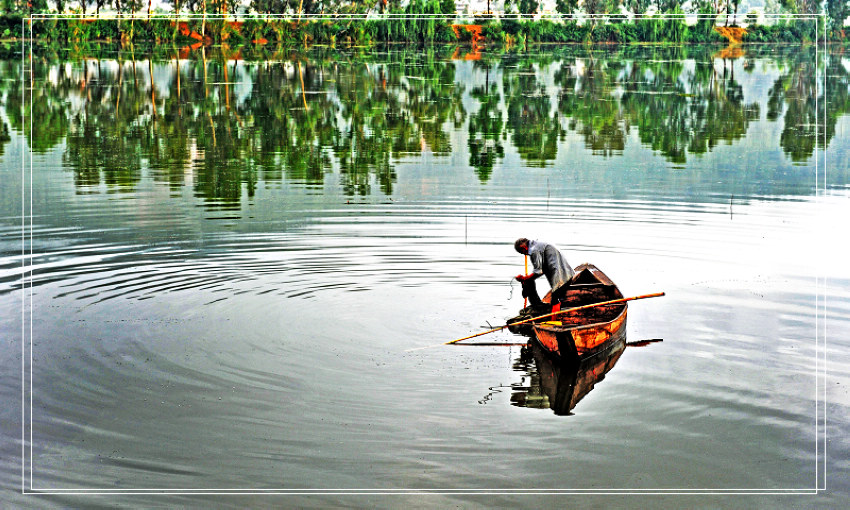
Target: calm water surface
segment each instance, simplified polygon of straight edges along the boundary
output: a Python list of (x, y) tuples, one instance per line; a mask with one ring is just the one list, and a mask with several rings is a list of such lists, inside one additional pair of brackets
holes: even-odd
[[(844, 508), (848, 499), (850, 277), (843, 240), (848, 207), (849, 62), (842, 55), (780, 45), (724, 55), (715, 48), (555, 48), (523, 53), (469, 55), (460, 50), (238, 54), (226, 49), (192, 51), (96, 49), (90, 53), (40, 53), (22, 70), (19, 54), (1, 61), (3, 110), (0, 152), (0, 331), (2, 335), (2, 498), (13, 506), (164, 505), (542, 506), (777, 507)], [(627, 347), (612, 370), (565, 417), (550, 410), (542, 383), (547, 369), (515, 347), (450, 346), (410, 351), (500, 325), (523, 305), (519, 287), (510, 278), (524, 269), (511, 244), (519, 236), (544, 239), (558, 245), (571, 263), (593, 262), (618, 283), (625, 296), (664, 291), (667, 297), (630, 304), (628, 340), (664, 339), (644, 347)], [(505, 330), (480, 339), (508, 343), (525, 341)], [(522, 496), (534, 491), (593, 494)], [(20, 496), (21, 486), (51, 494)], [(801, 496), (827, 483), (826, 494)]]

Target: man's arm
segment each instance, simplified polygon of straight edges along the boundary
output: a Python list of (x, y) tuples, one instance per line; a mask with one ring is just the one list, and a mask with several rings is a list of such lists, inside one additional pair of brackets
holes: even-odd
[(528, 274), (522, 274), (518, 275), (515, 277), (518, 281), (522, 282), (530, 280), (533, 280), (540, 277), (543, 273), (532, 273)]

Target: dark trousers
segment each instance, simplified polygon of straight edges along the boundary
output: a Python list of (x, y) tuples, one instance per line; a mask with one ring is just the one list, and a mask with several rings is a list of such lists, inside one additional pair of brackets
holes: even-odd
[[(541, 299), (538, 294), (534, 280), (527, 280), (522, 283), (522, 295), (529, 300), (531, 306), (538, 306), (543, 304)], [(552, 293), (550, 304), (554, 305), (560, 303), (565, 298), (569, 285), (565, 284)]]

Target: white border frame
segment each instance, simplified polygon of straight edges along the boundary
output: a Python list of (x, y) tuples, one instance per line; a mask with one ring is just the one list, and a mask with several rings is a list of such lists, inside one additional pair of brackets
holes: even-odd
[[(521, 494), (586, 495), (816, 495), (826, 490), (827, 427), (826, 408), (826, 327), (827, 307), (825, 294), (826, 276), (816, 276), (815, 288), (815, 487), (792, 489), (615, 489), (320, 489), (164, 489), (148, 488), (126, 489), (64, 489), (36, 488), (34, 483), (33, 418), (33, 264), (33, 151), (28, 147), (21, 154), (22, 185), (21, 190), (21, 301), (21, 495), (134, 495), (151, 494), (174, 495), (422, 495), (432, 494), (453, 495), (517, 495)], [(27, 58), (32, 62), (34, 41), (32, 22), (50, 19), (94, 19), (91, 15), (32, 14), (22, 19), (21, 55), (22, 97), (22, 118), (26, 118), (23, 109), (26, 102), (26, 76), (33, 71), (26, 66)], [(826, 165), (827, 133), (824, 125), (822, 152), (814, 145), (815, 203), (826, 194)], [(821, 42), (816, 40), (821, 28), (826, 33), (826, 14), (807, 15), (763, 14), (767, 18), (814, 20), (816, 24), (815, 59), (816, 79), (820, 60)], [(825, 95), (827, 74), (824, 68), (822, 83), (815, 83), (815, 138), (821, 121), (826, 122), (826, 101), (823, 106), (824, 114), (821, 119), (817, 93), (821, 86)], [(348, 20), (366, 20), (368, 15), (301, 14), (301, 18)], [(384, 14), (385, 19), (449, 19), (450, 15), (438, 14), (404, 15)], [(99, 19), (148, 19), (148, 15), (138, 14), (133, 15), (103, 16)], [(719, 15), (655, 15), (687, 19), (719, 18)], [(247, 18), (299, 18), (292, 14), (248, 15)], [(27, 346), (29, 347), (29, 423), (27, 419), (27, 386), (26, 382)], [(27, 165), (26, 153), (29, 154), (29, 213), (26, 202)], [(234, 15), (207, 14), (207, 19), (238, 18)], [(587, 16), (581, 17), (573, 15), (571, 19), (611, 18), (611, 15)], [(151, 18), (175, 19), (173, 14), (152, 14)], [(819, 157), (823, 157), (823, 181), (819, 179)], [(29, 253), (26, 248), (27, 236), (27, 217), (29, 221)], [(453, 19), (468, 18), (472, 15), (457, 13)], [(176, 17), (183, 19), (203, 16), (183, 14)], [(518, 19), (518, 15), (508, 14), (499, 19)], [(29, 117), (30, 140), (32, 139), (33, 119)], [(29, 487), (27, 487), (27, 462), (29, 462)], [(33, 96), (30, 92), (29, 101), (31, 112)], [(27, 443), (27, 425), (29, 425), (29, 443)], [(30, 339), (27, 343), (27, 325)], [(822, 43), (826, 49), (826, 36)], [(22, 136), (22, 144), (28, 144)]]

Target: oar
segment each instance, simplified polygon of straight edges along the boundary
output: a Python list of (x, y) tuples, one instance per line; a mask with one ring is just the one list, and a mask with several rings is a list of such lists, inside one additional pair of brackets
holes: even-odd
[(424, 347), (409, 349), (405, 351), (408, 352), (446, 345), (450, 345), (465, 340), (502, 330), (510, 326), (515, 326), (535, 321), (557, 315), (595, 307), (621, 303), (636, 300), (664, 296), (664, 292), (649, 294), (600, 302), (599, 302), (558, 311), (505, 325), (444, 343)]
[(626, 347), (642, 347), (658, 342), (662, 342), (663, 339), (658, 338), (656, 339), (648, 339), (630, 342), (626, 342)]
[(494, 342), (493, 342), (477, 342), (473, 343), (456, 343), (451, 345), (462, 346), (488, 346), (492, 347), (499, 346), (527, 346), (528, 344), (527, 342), (519, 343)]

